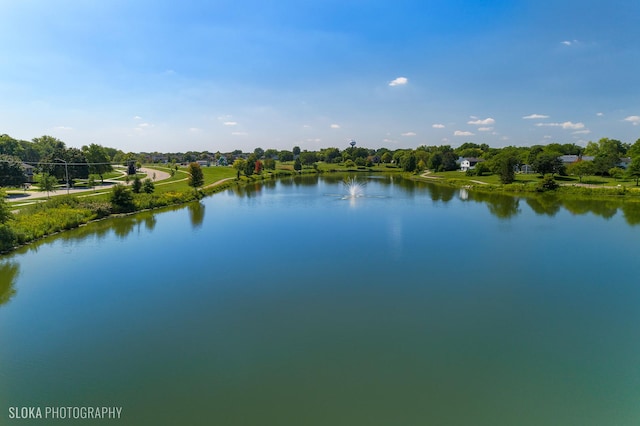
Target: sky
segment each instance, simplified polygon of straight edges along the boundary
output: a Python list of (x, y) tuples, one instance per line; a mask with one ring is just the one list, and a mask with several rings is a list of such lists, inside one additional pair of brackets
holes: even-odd
[(456, 147), (467, 141), (497, 147), (571, 142), (581, 145), (606, 137), (632, 143), (640, 138), (640, 2), (627, 0), (393, 0), (211, 0), (207, 1), (121, 0), (0, 0), (0, 132), (25, 141), (44, 135), (56, 136), (72, 148), (95, 143), (129, 152), (221, 151), (267, 149), (346, 147), (352, 138), (362, 147), (394, 149), (446, 144)]

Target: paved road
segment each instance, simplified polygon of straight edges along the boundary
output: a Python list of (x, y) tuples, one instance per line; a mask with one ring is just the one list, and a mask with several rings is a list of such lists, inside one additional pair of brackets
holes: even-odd
[[(91, 197), (92, 193), (96, 195), (117, 184), (126, 184), (125, 181), (114, 180), (106, 179), (103, 184), (100, 184), (94, 188), (71, 188), (69, 189), (63, 188), (48, 194), (45, 192), (39, 192), (11, 191), (7, 191), (9, 201), (24, 201), (26, 205), (33, 200), (47, 198), (50, 196), (56, 196), (68, 194), (89, 193), (86, 195)], [(155, 169), (143, 168), (137, 170), (141, 173), (145, 173), (147, 177), (157, 182), (171, 178), (168, 172)], [(126, 172), (122, 171), (123, 176)], [(121, 171), (117, 169), (116, 171)]]

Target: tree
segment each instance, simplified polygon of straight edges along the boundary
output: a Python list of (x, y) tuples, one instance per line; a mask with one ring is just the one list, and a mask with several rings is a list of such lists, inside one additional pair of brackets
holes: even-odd
[(243, 171), (245, 167), (246, 163), (245, 159), (239, 158), (234, 161), (232, 166), (237, 172), (237, 180), (238, 178), (239, 180), (241, 171)]
[(113, 187), (112, 192), (110, 197), (110, 201), (112, 205), (113, 211), (117, 213), (124, 213), (131, 212), (135, 210), (135, 205), (133, 199), (133, 195), (131, 191), (125, 185), (118, 184)]
[(623, 177), (625, 172), (622, 168), (618, 167), (614, 167), (608, 170), (609, 177), (610, 175), (615, 180), (619, 179)]
[(133, 193), (140, 193), (140, 192), (142, 188), (142, 182), (139, 176), (136, 175), (133, 180), (131, 187)]
[(391, 162), (393, 158), (391, 153), (388, 151), (384, 153), (383, 153), (381, 157), (381, 161), (386, 164), (390, 163)]
[(279, 156), (280, 161), (285, 162), (294, 160), (294, 156), (293, 152), (285, 150), (281, 150), (283, 151), (280, 151)]
[(294, 166), (293, 166), (295, 171), (299, 171), (298, 172), (302, 170), (302, 165), (299, 157), (297, 157), (294, 162)]
[(25, 182), (25, 172), (20, 159), (12, 156), (1, 154), (0, 157), (0, 187), (9, 186), (19, 186)]
[(559, 157), (558, 153), (554, 152), (546, 152), (544, 151), (537, 154), (531, 165), (536, 172), (542, 175), (551, 174), (551, 175), (562, 172), (563, 162), (557, 157)]
[(244, 172), (245, 176), (250, 176), (254, 174), (256, 168), (256, 164), (257, 160), (255, 154), (250, 154), (245, 163)]
[(65, 174), (68, 170), (68, 177), (71, 182), (74, 179), (87, 179), (89, 175), (89, 166), (84, 152), (79, 149), (75, 148), (70, 148), (65, 151), (63, 159), (68, 163), (66, 167)]
[(264, 164), (264, 168), (268, 170), (275, 170), (276, 168), (276, 162), (274, 159), (270, 158), (266, 158), (263, 163)]
[(188, 169), (189, 177), (188, 184), (196, 190), (204, 184), (204, 178), (203, 173), (201, 167), (198, 163), (193, 162), (189, 164)]
[(254, 149), (254, 154), (258, 160), (264, 156), (265, 152), (262, 148), (259, 147)]
[(492, 168), (493, 172), (499, 175), (500, 181), (504, 184), (512, 183), (515, 179), (515, 169), (519, 164), (519, 159), (517, 150), (513, 147), (506, 147), (493, 157), (491, 161), (493, 166)]
[(626, 172), (628, 177), (634, 178), (636, 182), (636, 186), (640, 185), (639, 184), (640, 176), (640, 156), (637, 156), (633, 158), (631, 163), (628, 167)]
[(582, 177), (594, 174), (595, 169), (592, 161), (588, 161), (580, 160), (576, 162), (571, 164), (567, 167), (567, 171), (570, 175), (574, 175), (579, 177), (579, 181), (582, 182)]
[(264, 165), (262, 161), (260, 160), (256, 160), (254, 169), (254, 173), (260, 175), (262, 172), (264, 168)]
[(148, 178), (142, 182), (142, 189), (145, 193), (150, 194), (154, 192), (155, 188), (155, 186), (152, 180)]
[(0, 190), (0, 225), (5, 223), (10, 219), (13, 217), (13, 216), (9, 207), (7, 204), (5, 199), (6, 195), (4, 191)]
[(416, 169), (417, 165), (416, 158), (415, 154), (411, 152), (404, 155), (401, 160), (401, 164), (400, 164), (404, 171), (409, 172), (414, 172)]
[(41, 177), (39, 184), (40, 191), (47, 191), (47, 196), (49, 199), (49, 193), (56, 190), (58, 185), (58, 181), (55, 176), (49, 175), (48, 173), (44, 173)]
[(301, 151), (299, 146), (294, 146), (292, 152), (294, 156), (298, 156), (299, 155)]
[(113, 170), (107, 150), (98, 144), (91, 144), (87, 147), (85, 145), (82, 149), (89, 164), (89, 173), (99, 175), (102, 183), (104, 183), (104, 179), (103, 175)]
[(317, 161), (317, 157), (315, 152), (314, 152), (305, 151), (300, 153), (299, 157), (303, 165), (311, 166), (313, 163)]

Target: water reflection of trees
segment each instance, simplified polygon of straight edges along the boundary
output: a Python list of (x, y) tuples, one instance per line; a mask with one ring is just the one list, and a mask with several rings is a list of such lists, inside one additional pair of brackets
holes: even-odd
[[(454, 198), (457, 191), (456, 189), (450, 187), (434, 184), (422, 183), (423, 187), (427, 189), (430, 197), (433, 201), (442, 201), (446, 203), (450, 201)], [(404, 187), (409, 184), (404, 179), (401, 184)]]
[(509, 218), (517, 215), (520, 211), (519, 206), (520, 198), (501, 194), (475, 192), (469, 192), (469, 200), (486, 203), (490, 211), (493, 215), (503, 219)]
[(640, 202), (636, 201), (627, 201), (622, 204), (621, 209), (623, 213), (624, 217), (626, 221), (629, 225), (640, 225)]
[(205, 212), (205, 207), (202, 203), (198, 202), (188, 204), (189, 215), (191, 222), (192, 228), (196, 229), (202, 226), (204, 220)]
[(15, 262), (4, 261), (0, 263), (0, 306), (1, 306), (9, 302), (16, 294), (15, 283), (19, 273), (19, 264)]
[(608, 219), (614, 216), (621, 205), (620, 200), (576, 200), (568, 199), (563, 201), (563, 205), (567, 210), (573, 214), (578, 215), (589, 213), (592, 213), (603, 218)]
[(541, 215), (547, 215), (553, 217), (560, 211), (562, 207), (562, 203), (560, 199), (554, 194), (542, 194), (544, 195), (527, 197), (526, 202), (529, 206), (536, 214)]

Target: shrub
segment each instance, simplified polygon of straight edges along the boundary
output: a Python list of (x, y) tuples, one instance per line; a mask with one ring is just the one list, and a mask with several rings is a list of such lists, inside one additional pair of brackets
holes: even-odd
[(150, 194), (154, 192), (155, 188), (155, 186), (152, 180), (148, 178), (143, 181), (142, 188), (145, 193)]
[(110, 199), (114, 212), (119, 213), (124, 213), (131, 212), (135, 210), (135, 205), (133, 201), (133, 195), (130, 190), (126, 187), (122, 185), (117, 185), (113, 187), (112, 192)]
[(18, 238), (15, 231), (9, 226), (5, 224), (0, 224), (0, 252), (8, 251), (14, 248), (18, 243)]
[(559, 186), (557, 182), (556, 182), (551, 174), (546, 174), (543, 178), (536, 186), (536, 190), (539, 192), (544, 192), (554, 190), (558, 188)]

